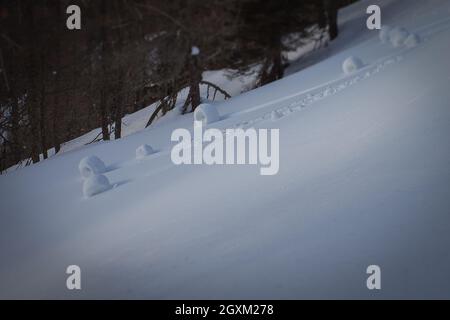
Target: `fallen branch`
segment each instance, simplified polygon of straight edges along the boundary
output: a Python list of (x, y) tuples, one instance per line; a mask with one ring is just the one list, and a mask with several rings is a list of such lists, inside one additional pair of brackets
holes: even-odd
[[(208, 81), (203, 80), (199, 82), (201, 83), (199, 84), (207, 85), (208, 87), (212, 87), (217, 93), (217, 91), (224, 95), (225, 99), (227, 99), (231, 98), (231, 95), (224, 90), (218, 86)], [(214, 94), (214, 99), (216, 95), (217, 94)]]

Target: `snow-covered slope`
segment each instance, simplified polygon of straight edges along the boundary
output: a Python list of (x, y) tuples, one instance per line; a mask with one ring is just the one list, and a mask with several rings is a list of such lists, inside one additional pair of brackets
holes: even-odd
[[(375, 1), (382, 6), (383, 24), (402, 27), (419, 35), (423, 41), (414, 48), (396, 48), (379, 40), (378, 32), (365, 29), (365, 9), (372, 1), (362, 1), (341, 12), (342, 36), (325, 51), (312, 58), (320, 62), (285, 79), (218, 104), (217, 108), (224, 119), (213, 125), (218, 128), (280, 128), (280, 172), (274, 176), (260, 176), (256, 166), (174, 166), (170, 160), (171, 134), (175, 128), (192, 128), (192, 115), (177, 117), (117, 141), (99, 143), (61, 154), (41, 163), (0, 177), (0, 298), (369, 298), (450, 298), (450, 144), (450, 2), (446, 0), (411, 1), (403, 0)], [(114, 188), (88, 199), (82, 197), (83, 181), (78, 171), (79, 160), (95, 154), (106, 162), (106, 176)], [(66, 290), (66, 268), (74, 263), (82, 269), (82, 291)], [(382, 291), (369, 291), (366, 286), (366, 267), (379, 264), (382, 271)], [(350, 56), (358, 57), (365, 65), (347, 76), (342, 69), (342, 63)], [(136, 148), (146, 143), (158, 152), (136, 161)], [(271, 115), (275, 109), (283, 117), (273, 122)]]

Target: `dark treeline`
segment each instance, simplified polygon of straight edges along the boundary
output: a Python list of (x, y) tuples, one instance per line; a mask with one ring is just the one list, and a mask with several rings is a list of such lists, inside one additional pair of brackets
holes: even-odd
[[(236, 70), (236, 74), (248, 72), (258, 66), (256, 87), (281, 78), (287, 65), (283, 53), (297, 48), (312, 35), (327, 39), (338, 37), (337, 9), (353, 0), (150, 0), (0, 0), (0, 171), (23, 161), (36, 162), (48, 157), (48, 150), (53, 148), (58, 153), (62, 144), (95, 128), (102, 128), (98, 140), (117, 139), (121, 137), (122, 119), (125, 114), (137, 111), (153, 103), (159, 103), (156, 111), (148, 120), (148, 125), (180, 103), (184, 103), (182, 110), (191, 113), (201, 102), (200, 87), (207, 86), (217, 94), (228, 96), (218, 85), (202, 80), (202, 71), (226, 68)], [(82, 30), (68, 30), (66, 26), (67, 7), (74, 4), (81, 8)], [(187, 98), (179, 102), (179, 91), (187, 89)]]

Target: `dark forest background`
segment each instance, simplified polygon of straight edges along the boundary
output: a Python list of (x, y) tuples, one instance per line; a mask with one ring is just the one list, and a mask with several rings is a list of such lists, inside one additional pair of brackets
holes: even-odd
[[(337, 20), (338, 9), (355, 0), (135, 0), (0, 0), (0, 172), (13, 165), (35, 163), (49, 156), (48, 150), (54, 148), (56, 153), (60, 151), (61, 144), (96, 128), (102, 128), (98, 140), (121, 139), (122, 121), (123, 116), (157, 102), (156, 112), (148, 119), (148, 125), (175, 107), (176, 103), (183, 103), (182, 112), (192, 112), (201, 103), (200, 88), (205, 85), (218, 94), (229, 96), (216, 84), (202, 80), (202, 73), (207, 70), (234, 69), (236, 75), (250, 72), (252, 66), (258, 65), (255, 86), (261, 86), (283, 77), (287, 63), (283, 53), (297, 48), (312, 36), (331, 41), (339, 35)], [(74, 4), (81, 7), (82, 30), (67, 30), (67, 7)], [(179, 91), (188, 89), (187, 99), (179, 102)], [(198, 48), (199, 54), (192, 54), (192, 48)]]

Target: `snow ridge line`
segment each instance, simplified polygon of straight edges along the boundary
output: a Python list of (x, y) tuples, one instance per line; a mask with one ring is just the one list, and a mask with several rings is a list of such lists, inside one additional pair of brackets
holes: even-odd
[[(233, 114), (219, 122), (215, 122), (205, 128), (216, 128), (226, 135), (228, 129), (248, 129), (261, 122), (270, 120), (273, 112), (277, 112), (282, 115), (278, 120), (283, 118), (288, 115), (302, 110), (317, 102), (334, 95), (384, 70), (388, 66), (394, 64), (403, 60), (403, 55), (398, 53), (381, 59), (376, 63), (368, 65), (357, 71), (354, 75), (344, 76), (321, 85), (278, 99), (253, 107), (244, 111)], [(277, 104), (283, 102), (289, 101), (300, 96), (302, 97), (291, 102), (286, 106), (282, 106), (269, 111), (258, 117), (248, 120), (240, 121), (232, 125), (225, 128), (217, 128), (216, 125), (225, 120), (230, 120), (237, 115), (242, 115), (260, 110)], [(161, 150), (157, 153), (149, 157), (150, 160), (171, 154), (171, 148)], [(183, 151), (188, 152), (194, 147), (196, 142), (194, 138), (191, 138), (191, 146)], [(403, 49), (404, 52), (411, 50), (409, 49)]]
[[(229, 115), (226, 119), (230, 119), (236, 116), (249, 113), (301, 96), (306, 95), (306, 98), (295, 100), (290, 105), (273, 109), (259, 117), (250, 120), (240, 121), (233, 128), (239, 128), (246, 129), (261, 121), (270, 120), (272, 112), (277, 112), (283, 116), (277, 119), (278, 120), (292, 113), (299, 111), (308, 106), (340, 92), (347, 88), (380, 72), (390, 65), (402, 61), (404, 54), (416, 48), (404, 48), (399, 52), (389, 56), (380, 59), (369, 65), (367, 65), (355, 73), (355, 75), (345, 76), (339, 78), (309, 89), (256, 106), (240, 112)], [(448, 23), (450, 22), (450, 18), (446, 18), (416, 29), (413, 33), (422, 33), (423, 42), (427, 41), (428, 37), (440, 32), (449, 28)], [(221, 131), (225, 133), (226, 129)]]
[[(282, 115), (279, 119), (310, 106), (315, 103), (335, 95), (344, 90), (380, 72), (389, 66), (403, 60), (403, 55), (396, 53), (395, 55), (384, 58), (372, 65), (368, 65), (360, 70), (353, 76), (348, 76), (340, 78), (302, 92), (255, 107), (249, 110), (252, 112), (278, 103), (287, 101), (299, 96), (302, 96), (302, 98), (294, 100), (287, 105), (272, 109), (260, 116), (253, 119), (241, 121), (234, 125), (234, 128), (238, 128), (245, 129), (253, 126), (258, 123), (266, 120), (270, 120), (273, 112), (277, 112)], [(226, 128), (222, 132), (226, 133)]]
[(424, 37), (428, 37), (446, 30), (449, 28), (450, 18), (445, 18), (426, 25), (420, 27), (415, 29), (414, 33), (419, 33)]

